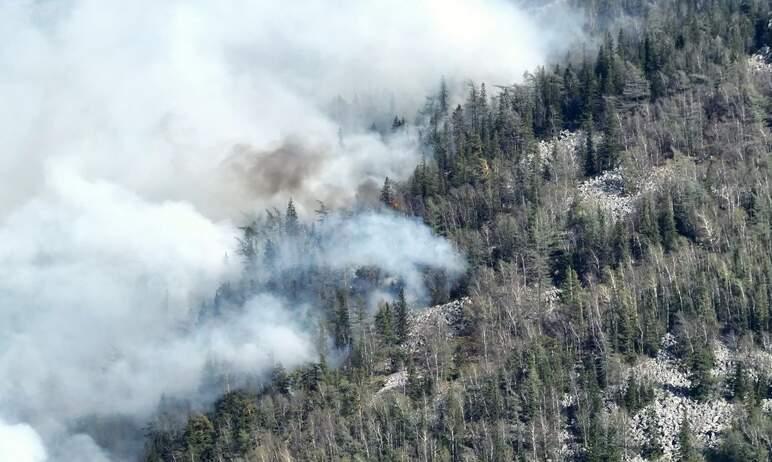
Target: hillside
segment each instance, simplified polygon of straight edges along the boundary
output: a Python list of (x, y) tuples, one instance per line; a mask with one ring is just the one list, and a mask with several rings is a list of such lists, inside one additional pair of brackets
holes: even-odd
[[(407, 181), (384, 181), (378, 208), (417, 218), (454, 243), (467, 259), (467, 271), (458, 279), (430, 269), (423, 274), (431, 301), (428, 308), (406, 301), (398, 283), (375, 309), (357, 295), (358, 287), (383, 277), (358, 267), (356, 277), (317, 292), (328, 310), (320, 317), (320, 359), (292, 371), (277, 365), (265, 386), (224, 391), (212, 408), (191, 412), (184, 425), (168, 425), (163, 413), (150, 425), (145, 458), (146, 462), (243, 460), (600, 461), (772, 461), (772, 195), (770, 189), (772, 86), (770, 3), (762, 0), (578, 2), (588, 15), (588, 41), (566, 57), (528, 74), (522, 84), (493, 87), (470, 82), (465, 95), (451, 95), (443, 80), (416, 119), (426, 155)], [(396, 117), (390, 132), (405, 130), (405, 119)], [(299, 233), (315, 233), (308, 224)]]

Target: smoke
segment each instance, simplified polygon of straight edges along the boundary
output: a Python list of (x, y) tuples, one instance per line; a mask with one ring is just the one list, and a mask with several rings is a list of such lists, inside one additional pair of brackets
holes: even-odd
[[(195, 317), (200, 301), (210, 299), (220, 282), (235, 279), (242, 267), (233, 255), (236, 232), (228, 223), (214, 224), (188, 204), (177, 202), (150, 203), (114, 184), (87, 180), (53, 169), (40, 196), (11, 213), (0, 230), (0, 322), (0, 410), (6, 416), (25, 420), (46, 436), (70, 433), (67, 425), (89, 416), (135, 416), (138, 423), (152, 413), (161, 395), (196, 396), (209, 363), (225, 364), (236, 374), (259, 374), (279, 362), (290, 368), (316, 358), (312, 332), (305, 323), (313, 307), (289, 302), (276, 293), (262, 292), (252, 295), (242, 308), (202, 324)], [(463, 262), (449, 243), (433, 236), (423, 224), (395, 216), (368, 213), (351, 218), (331, 216), (318, 228), (319, 249), (311, 255), (279, 250), (276, 271), (291, 272), (311, 266), (339, 271), (373, 265), (404, 282), (411, 293), (421, 295), (421, 268), (434, 267), (456, 274), (463, 270)], [(55, 455), (96, 447), (85, 435), (76, 435), (57, 444)], [(62, 455), (58, 460), (85, 460)]]
[[(449, 276), (458, 277), (467, 265), (450, 242), (436, 237), (423, 223), (383, 211), (377, 212), (370, 211), (348, 216), (333, 214), (316, 224), (310, 241), (304, 236), (300, 238), (284, 238), (275, 249), (276, 258), (271, 263), (251, 269), (249, 276), (256, 281), (265, 282), (274, 279), (276, 275), (291, 274), (320, 268), (341, 273), (353, 268), (368, 267), (377, 267), (387, 275), (398, 277), (409, 300), (420, 303), (429, 299), (425, 291), (423, 270), (430, 268), (442, 269)], [(259, 253), (265, 251), (266, 242), (272, 238), (268, 235), (250, 244)]]
[(0, 460), (20, 462), (42, 462), (46, 460), (46, 452), (41, 439), (34, 429), (24, 424), (10, 425), (0, 420)]
[(219, 190), (231, 197), (243, 198), (246, 202), (259, 198), (259, 202), (275, 206), (284, 205), (287, 197), (291, 196), (307, 209), (321, 201), (331, 208), (350, 206), (357, 197), (356, 192), (371, 189), (379, 190), (385, 176), (392, 178), (404, 178), (412, 172), (418, 161), (417, 135), (411, 130), (407, 129), (383, 139), (375, 135), (350, 135), (346, 137), (345, 144), (328, 142), (314, 142), (302, 139), (295, 135), (288, 137), (277, 144), (260, 149), (247, 145), (238, 145), (233, 148), (231, 155), (222, 162), (214, 173)]
[[(340, 204), (351, 200), (358, 185), (367, 180), (383, 181), (383, 176), (404, 177), (421, 154), (406, 141), (384, 142), (380, 135), (364, 131), (373, 121), (398, 114), (410, 116), (426, 94), (436, 91), (441, 74), (460, 84), (466, 79), (510, 85), (560, 47), (571, 28), (561, 19), (559, 28), (548, 27), (503, 0), (387, 0), (327, 2), (320, 0), (276, 4), (270, 1), (116, 2), (93, 0), (23, 0), (0, 4), (0, 36), (7, 45), (0, 50), (4, 71), (0, 87), (5, 102), (0, 109), (0, 169), (11, 182), (0, 199), (0, 215), (38, 192), (44, 167), (53, 157), (86, 175), (115, 182), (152, 200), (185, 200), (210, 217), (221, 219), (257, 205), (284, 203), (287, 197), (255, 183), (248, 168), (234, 182), (233, 154), (243, 158), (245, 145), (254, 165), (266, 155), (288, 145), (306, 147), (299, 159), (312, 161), (321, 175), (297, 184), (292, 193), (301, 205), (315, 205), (317, 200)], [(577, 17), (553, 12), (549, 19)], [(345, 128), (341, 144), (339, 128)]]
[[(386, 176), (405, 179), (421, 156), (413, 127), (391, 134), (387, 123), (396, 114), (411, 116), (444, 75), (457, 86), (467, 79), (509, 84), (557, 50), (569, 27), (551, 28), (506, 0), (387, 0), (330, 2), (202, 1), (17, 0), (0, 3), (0, 97), (0, 171), (3, 177), (0, 220), (0, 417), (15, 424), (0, 423), (0, 460), (58, 461), (119, 459), (78, 428), (89, 418), (119, 416), (141, 425), (164, 395), (195, 396), (209, 363), (221, 361), (239, 373), (258, 375), (277, 361), (290, 368), (316, 357), (306, 315), (316, 307), (289, 301), (270, 291), (251, 295), (240, 310), (202, 324), (197, 321), (198, 308), (223, 282), (238, 280), (243, 268), (234, 251), (242, 213), (285, 204), (291, 195), (306, 212), (320, 200), (332, 206), (352, 206), (359, 192), (371, 190)], [(415, 298), (424, 296), (420, 270), (430, 266), (458, 274), (464, 264), (453, 248), (416, 221), (372, 212), (349, 219), (334, 215), (318, 229), (323, 246), (314, 256), (316, 265), (339, 270), (368, 264), (404, 281)], [(279, 262), (287, 268), (308, 267), (310, 259), (287, 253)]]

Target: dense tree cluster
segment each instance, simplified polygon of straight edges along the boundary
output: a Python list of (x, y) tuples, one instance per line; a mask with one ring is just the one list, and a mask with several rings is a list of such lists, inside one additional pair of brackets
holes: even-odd
[[(689, 374), (690, 386), (677, 392), (696, 400), (732, 399), (739, 412), (719, 447), (709, 450), (697, 444), (686, 418), (678, 436), (680, 460), (767, 461), (772, 457), (772, 421), (759, 407), (762, 399), (772, 398), (772, 382), (738, 362), (725, 385), (710, 373), (716, 362), (712, 346), (718, 339), (746, 351), (769, 343), (772, 326), (772, 197), (769, 178), (772, 72), (749, 68), (748, 57), (772, 44), (769, 2), (757, 0), (696, 0), (680, 1), (608, 0), (579, 3), (587, 12), (595, 47), (586, 44), (559, 63), (533, 71), (521, 84), (493, 89), (472, 83), (457, 105), (444, 82), (418, 115), (426, 156), (406, 183), (386, 179), (379, 197), (383, 207), (419, 218), (460, 247), (470, 262), (469, 272), (451, 294), (438, 274), (426, 274), (436, 304), (464, 294), (473, 300), (464, 310), (465, 327), (460, 335), (450, 336), (443, 326), (432, 326), (425, 343), (410, 343), (410, 308), (399, 286), (393, 287), (394, 303), (383, 303), (371, 318), (354, 288), (380, 277), (373, 268), (359, 268), (356, 281), (341, 284), (336, 274), (277, 274), (260, 284), (284, 285), (288, 292), (316, 298), (327, 310), (320, 322), (320, 338), (332, 338), (332, 352), (323, 345), (320, 361), (290, 372), (277, 365), (268, 386), (226, 391), (209, 412), (190, 414), (181, 425), (178, 410), (162, 411), (149, 428), (146, 461), (295, 460), (553, 460), (616, 461), (635, 453), (655, 459), (661, 450), (654, 434), (642, 448), (625, 439), (626, 420), (653, 400), (652, 385), (621, 373), (642, 358), (657, 356), (667, 332), (676, 339), (675, 353)], [(271, 213), (263, 224), (246, 226), (240, 249), (247, 265), (272, 262), (280, 241), (290, 234), (313, 242), (313, 230), (300, 223), (291, 201), (285, 214)], [(630, 211), (617, 214), (579, 193), (579, 185), (617, 171), (622, 182), (608, 200), (630, 199)], [(565, 130), (580, 134), (574, 149), (559, 149), (556, 141)], [(247, 291), (223, 287), (210, 311)], [(391, 392), (376, 393), (395, 372), (405, 377)], [(328, 366), (328, 354), (345, 357), (339, 367)], [(404, 118), (394, 117), (393, 131), (405, 125)]]

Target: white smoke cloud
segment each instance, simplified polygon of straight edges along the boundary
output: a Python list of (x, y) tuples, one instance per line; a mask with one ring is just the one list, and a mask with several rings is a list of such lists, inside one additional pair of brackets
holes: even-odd
[(35, 430), (28, 425), (24, 424), (19, 424), (11, 425), (0, 420), (0, 460), (6, 461), (23, 462), (44, 462), (47, 457), (43, 443), (40, 437)]
[[(279, 264), (279, 269), (292, 269), (312, 265), (316, 265), (335, 270), (342, 270), (364, 266), (377, 266), (388, 274), (399, 276), (405, 285), (408, 296), (421, 301), (425, 300), (423, 277), (421, 270), (427, 268), (443, 268), (450, 276), (458, 276), (466, 267), (465, 262), (450, 242), (433, 236), (431, 232), (423, 223), (383, 212), (367, 212), (350, 218), (337, 215), (330, 216), (315, 228), (322, 244), (320, 251), (312, 254), (293, 255), (291, 249), (285, 248), (285, 256)], [(289, 242), (286, 247), (292, 247), (295, 243)]]
[(87, 177), (96, 177), (120, 184), (152, 200), (175, 199), (189, 201), (209, 216), (223, 218), (258, 205), (285, 203), (287, 191), (258, 194), (233, 178), (230, 159), (236, 146), (250, 146), (258, 153), (270, 152), (295, 135), (318, 162), (313, 176), (294, 188), (293, 196), (312, 206), (315, 199), (344, 204), (362, 180), (405, 176), (418, 153), (403, 143), (383, 143), (377, 135), (354, 133), (342, 149), (338, 141), (338, 125), (323, 111), (333, 97), (340, 95), (364, 108), (395, 96), (402, 114), (416, 107), (427, 93), (436, 89), (440, 75), (505, 84), (518, 80), (523, 72), (541, 63), (556, 41), (557, 31), (539, 24), (504, 0), (385, 0), (329, 2), (316, 0), (298, 2), (246, 1), (149, 1), (119, 2), (99, 0), (24, 0), (0, 4), (0, 58), (4, 71), (0, 84), (0, 170), (13, 181), (0, 198), (0, 215), (37, 193), (45, 165), (55, 158), (59, 164), (67, 163)]
[[(202, 327), (193, 322), (198, 304), (241, 270), (233, 250), (240, 213), (284, 204), (290, 194), (308, 209), (319, 199), (338, 206), (351, 203), (360, 184), (407, 176), (420, 155), (412, 131), (385, 138), (364, 130), (379, 113), (374, 106), (395, 104), (384, 112), (410, 115), (426, 93), (435, 89), (440, 76), (508, 84), (544, 60), (567, 28), (552, 30), (504, 0), (245, 1), (194, 1), (20, 0), (0, 3), (0, 98), (0, 169), (3, 179), (0, 218), (0, 417), (24, 424), (0, 424), (0, 460), (107, 460), (94, 440), (69, 428), (83, 416), (116, 414), (144, 419), (162, 395), (194, 393), (209, 359), (223, 360), (239, 371), (258, 373), (277, 360), (291, 367), (314, 357), (312, 342), (298, 315), (314, 307), (292, 306), (273, 294), (260, 294), (246, 304), (243, 312)], [(412, 220), (368, 214), (351, 221), (332, 221), (325, 266), (376, 265), (405, 280), (415, 293), (421, 290), (419, 268), (435, 265), (457, 273), (464, 264), (449, 245)], [(340, 94), (350, 103), (342, 140), (338, 132), (342, 124), (329, 114), (330, 100)]]
[[(237, 257), (224, 258), (233, 253), (236, 231), (227, 223), (215, 224), (195, 211), (189, 204), (176, 202), (150, 203), (114, 184), (87, 180), (55, 169), (39, 197), (14, 211), (0, 228), (0, 334), (0, 414), (25, 419), (44, 435), (54, 438), (53, 461), (96, 460), (99, 448), (85, 435), (67, 436), (67, 425), (89, 416), (129, 416), (141, 419), (151, 414), (162, 395), (196, 396), (210, 360), (227, 365), (235, 373), (256, 374), (269, 369), (276, 360), (290, 368), (316, 358), (312, 333), (303, 324), (310, 306), (294, 306), (269, 293), (255, 295), (242, 309), (201, 325), (195, 321), (200, 300), (211, 299), (219, 282), (231, 279), (241, 270)], [(349, 219), (332, 216), (318, 228), (321, 249), (313, 258), (289, 255), (277, 263), (283, 269), (297, 269), (310, 264), (334, 270), (374, 265), (405, 281), (412, 293), (422, 291), (420, 268), (437, 267), (458, 274), (465, 263), (448, 242), (436, 238), (419, 222), (394, 216), (368, 213)]]

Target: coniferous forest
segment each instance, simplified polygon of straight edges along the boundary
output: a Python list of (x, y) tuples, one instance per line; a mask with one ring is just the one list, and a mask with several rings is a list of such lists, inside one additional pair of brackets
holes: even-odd
[[(587, 15), (586, 40), (512, 85), (469, 81), (463, 94), (455, 94), (441, 77), (418, 114), (394, 114), (393, 124), (372, 124), (382, 138), (413, 128), (419, 132), (423, 159), (407, 180), (383, 179), (377, 210), (418, 219), (454, 244), (467, 260), (466, 270), (457, 278), (431, 268), (423, 272), (429, 302), (417, 307), (406, 298), (402, 281), (392, 281), (390, 297), (371, 311), (363, 295), (387, 277), (376, 268), (360, 267), (353, 272), (271, 267), (280, 252), (312, 252), (330, 212), (323, 203), (311, 220), (299, 219), (293, 203), (243, 224), (238, 253), (245, 270), (240, 282), (224, 284), (202, 310), (202, 318), (236, 309), (263, 287), (323, 306), (314, 321), (320, 357), (294, 370), (276, 364), (269, 376), (235, 384), (212, 363), (209, 375), (214, 404), (201, 408), (168, 397), (145, 429), (144, 461), (551, 461), (772, 461), (772, 191), (770, 187), (772, 123), (772, 3), (765, 0), (595, 0), (574, 2)], [(257, 265), (273, 270), (256, 279), (248, 269)]]

